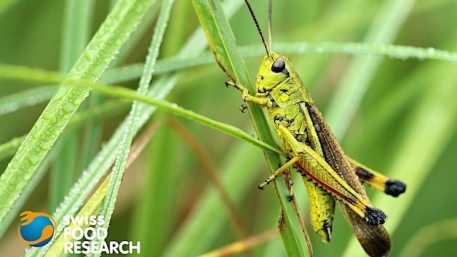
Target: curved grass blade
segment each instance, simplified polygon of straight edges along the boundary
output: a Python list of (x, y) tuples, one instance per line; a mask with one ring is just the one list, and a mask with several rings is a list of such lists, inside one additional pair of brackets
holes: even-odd
[[(457, 62), (457, 53), (433, 48), (425, 48), (386, 44), (359, 43), (347, 42), (342, 43), (338, 42), (294, 42), (292, 43), (275, 43), (275, 50), (284, 54), (300, 54), (317, 53), (321, 54), (328, 53), (342, 53), (356, 55), (377, 55), (404, 60), (415, 58), (420, 60), (431, 59), (452, 62)], [(190, 58), (179, 58), (173, 57), (165, 59), (159, 60), (154, 71), (154, 74), (164, 73), (174, 71), (195, 67), (201, 65), (213, 63), (215, 57), (210, 53), (206, 52), (198, 56), (194, 56)], [(108, 70), (102, 77), (102, 81), (106, 83), (116, 83), (135, 79), (141, 76), (144, 64), (138, 63)], [(244, 58), (261, 57), (265, 54), (261, 45), (239, 46), (240, 53)]]
[[(159, 108), (176, 115), (201, 123), (210, 127), (228, 134), (245, 141), (270, 152), (278, 154), (283, 154), (281, 151), (262, 141), (256, 139), (239, 129), (233, 126), (213, 120), (189, 110), (183, 108), (174, 103), (171, 103), (164, 100), (159, 100), (163, 97), (161, 89), (168, 88), (164, 86), (167, 80), (163, 79), (157, 82), (156, 85), (161, 85), (163, 88), (153, 88), (153, 92), (160, 91), (158, 96), (152, 93), (153, 97), (150, 97), (151, 93), (146, 96), (138, 94), (134, 91), (126, 88), (101, 84), (78, 81), (68, 81), (69, 86), (86, 88), (90, 88), (103, 94), (107, 95), (144, 103)], [(8, 70), (18, 75), (16, 79), (45, 82), (56, 82), (63, 80), (57, 73), (42, 71), (44, 70), (30, 69), (23, 67), (19, 67), (17, 72), (13, 66), (8, 66)], [(174, 83), (176, 78), (169, 82), (170, 83)], [(27, 76), (24, 74), (33, 74), (33, 76)], [(48, 81), (44, 78), (49, 78), (50, 81)]]
[[(380, 55), (403, 60), (412, 59), (427, 60), (427, 59), (444, 61), (457, 63), (457, 52), (448, 51), (432, 48), (424, 48), (407, 46), (384, 44), (354, 43), (348, 42), (344, 43), (330, 42), (295, 42), (293, 43), (275, 43), (275, 48), (279, 52), (286, 54), (331, 53), (340, 53), (356, 55)], [(18, 109), (43, 102), (50, 99), (57, 90), (54, 86), (44, 86), (40, 88), (27, 90), (0, 98), (0, 115), (13, 112)], [(198, 56), (194, 56), (186, 58), (171, 57), (157, 61), (153, 74), (161, 74), (199, 66), (215, 62), (212, 53), (206, 52)], [(107, 70), (103, 75), (101, 79), (104, 83), (118, 83), (139, 78), (143, 72), (144, 64), (139, 63), (124, 66)], [(248, 58), (260, 57), (265, 55), (261, 45), (239, 46), (239, 51), (243, 57)], [(0, 77), (7, 78), (18, 79), (18, 75), (12, 74), (18, 71), (16, 67), (0, 64)], [(47, 79), (43, 79), (44, 82), (51, 80), (51, 78)], [(58, 78), (55, 82), (62, 81)]]
[[(98, 83), (92, 83), (77, 81), (68, 81), (68, 83), (75, 87), (90, 88), (105, 95), (117, 97), (128, 100), (141, 102), (162, 109), (175, 115), (180, 116), (195, 121), (243, 140), (269, 152), (279, 154), (283, 154), (281, 151), (262, 141), (256, 139), (247, 133), (233, 126), (213, 120), (189, 110), (183, 108), (174, 103), (171, 103), (161, 99), (164, 97), (162, 90), (167, 87), (166, 78), (158, 81), (155, 85), (161, 85), (152, 89), (154, 94), (151, 93), (146, 96), (137, 94), (135, 91), (122, 87), (106, 85)], [(59, 82), (58, 74), (32, 69), (29, 71), (39, 77), (48, 77)], [(27, 69), (22, 67), (20, 69), (20, 73), (27, 73)], [(21, 77), (21, 79), (30, 79), (34, 82), (34, 77)], [(176, 78), (175, 78), (168, 83), (175, 83)]]

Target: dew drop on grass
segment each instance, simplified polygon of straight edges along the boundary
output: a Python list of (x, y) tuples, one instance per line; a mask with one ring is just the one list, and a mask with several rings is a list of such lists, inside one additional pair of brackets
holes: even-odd
[(63, 105), (63, 111), (67, 113), (69, 113), (73, 111), (74, 111), (74, 110), (76, 106), (73, 104), (69, 102), (65, 102)]
[(92, 54), (90, 50), (86, 50), (83, 56), (84, 60), (88, 62), (90, 62), (94, 59), (93, 58)]
[(41, 159), (39, 155), (33, 152), (28, 155), (28, 157), (29, 165), (32, 166), (37, 165)]

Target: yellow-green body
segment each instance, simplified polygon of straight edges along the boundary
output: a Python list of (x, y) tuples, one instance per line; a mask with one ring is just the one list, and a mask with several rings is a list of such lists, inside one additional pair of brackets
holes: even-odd
[(345, 155), (304, 87), (301, 80), (287, 59), (283, 56), (270, 52), (264, 59), (258, 73), (256, 83), (257, 92), (255, 96), (249, 95), (248, 90), (236, 83), (229, 83), (242, 92), (244, 101), (255, 103), (266, 107), (269, 117), (278, 136), (282, 143), (284, 152), (288, 154), (290, 160), (275, 172), (262, 186), (270, 182), (287, 169), (295, 166), (303, 176), (310, 200), (312, 224), (314, 229), (324, 241), (329, 242), (330, 238), (334, 212), (335, 199), (338, 201), (345, 217), (364, 249), (371, 256), (386, 256), (390, 250), (390, 238), (382, 225), (387, 217), (382, 211), (372, 207), (364, 190), (354, 171), (353, 165)]
[[(307, 113), (305, 103), (313, 104), (312, 100), (308, 94), (296, 72), (289, 68), (289, 77), (281, 73), (277, 74), (270, 71), (272, 62), (265, 57), (259, 70), (256, 84), (258, 91), (255, 97), (271, 97), (277, 105), (267, 107), (269, 117), (278, 135), (279, 125), (287, 128), (298, 141), (304, 143), (308, 143), (311, 148), (324, 159), (322, 148), (311, 120)], [(304, 176), (303, 179), (305, 185), (310, 199), (310, 208), (312, 225), (316, 233), (326, 242), (330, 241), (330, 238), (334, 214), (335, 202), (333, 196), (315, 183), (311, 178)], [(289, 151), (288, 143), (283, 140), (284, 150)], [(275, 85), (270, 92), (268, 89)], [(273, 59), (277, 58), (273, 52)]]

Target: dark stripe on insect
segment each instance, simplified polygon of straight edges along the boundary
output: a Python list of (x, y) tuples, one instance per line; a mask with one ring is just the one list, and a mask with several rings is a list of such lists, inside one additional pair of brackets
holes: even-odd
[(307, 102), (304, 102), (304, 104), (313, 124), (313, 127), (316, 133), (321, 144), (323, 155), (324, 160), (342, 177), (343, 177), (341, 173), (339, 171), (334, 150), (331, 148), (330, 143), (328, 136), (323, 129), (324, 124), (323, 123), (321, 119), (320, 119), (313, 106)]
[(272, 88), (266, 89), (262, 87), (263, 88), (258, 88), (257, 92), (263, 94), (267, 95), (265, 93), (273, 91), (272, 90)]
[(356, 167), (355, 170), (357, 176), (361, 179), (366, 181), (370, 181), (376, 176), (370, 172), (360, 167)]

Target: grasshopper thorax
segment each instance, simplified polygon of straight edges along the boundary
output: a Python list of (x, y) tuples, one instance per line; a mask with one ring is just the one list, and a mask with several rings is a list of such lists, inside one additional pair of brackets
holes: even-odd
[(259, 70), (256, 85), (257, 92), (261, 94), (267, 94), (272, 91), (275, 87), (279, 85), (290, 77), (290, 72), (291, 67), (289, 62), (287, 58), (274, 52), (270, 52), (267, 56), (265, 56)]

